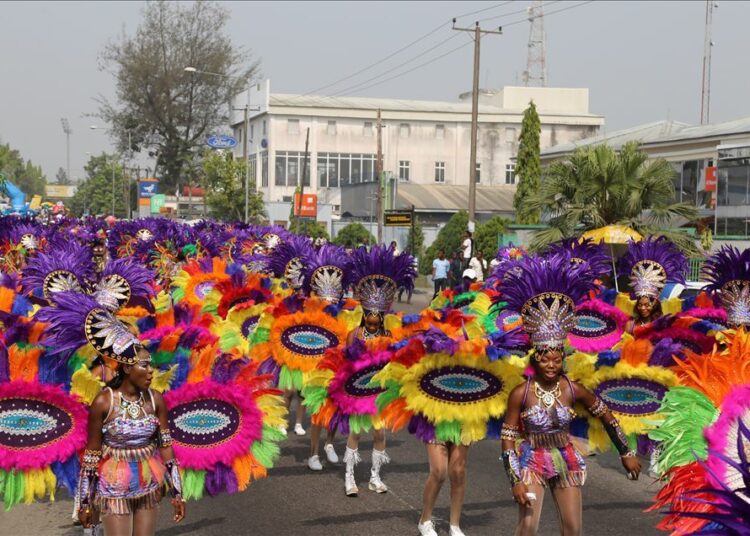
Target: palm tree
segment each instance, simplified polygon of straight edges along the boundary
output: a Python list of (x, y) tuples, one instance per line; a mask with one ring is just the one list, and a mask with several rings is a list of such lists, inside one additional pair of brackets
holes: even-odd
[(612, 224), (627, 225), (644, 235), (663, 234), (672, 240), (687, 253), (698, 253), (694, 241), (685, 234), (662, 230), (674, 218), (678, 217), (693, 221), (698, 217), (697, 207), (686, 203), (676, 203), (673, 179), (676, 172), (665, 159), (650, 160), (647, 154), (640, 150), (637, 142), (629, 142), (618, 152), (605, 144), (579, 148), (567, 159), (554, 162), (547, 167), (538, 192), (527, 200), (525, 210), (541, 210), (546, 215), (550, 227), (535, 234), (530, 247), (537, 250), (562, 239), (579, 236), (582, 232)]

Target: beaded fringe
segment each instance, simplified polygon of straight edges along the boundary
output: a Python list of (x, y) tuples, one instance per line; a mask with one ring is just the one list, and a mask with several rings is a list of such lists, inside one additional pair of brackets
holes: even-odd
[(522, 469), (521, 474), (521, 479), (527, 486), (532, 485), (539, 485), (543, 487), (556, 488), (581, 487), (585, 484), (586, 476), (586, 471), (573, 471), (562, 474), (549, 479), (545, 479), (540, 475), (527, 469)]
[(534, 434), (532, 433), (526, 434), (526, 439), (533, 448), (543, 448), (548, 449), (555, 448), (560, 449), (565, 448), (570, 441), (570, 435), (566, 432), (559, 432), (557, 433), (542, 433)]
[(151, 509), (157, 506), (162, 496), (162, 488), (160, 487), (140, 497), (123, 499), (118, 499), (99, 497), (99, 504), (102, 514), (119, 515), (128, 515), (139, 509)]

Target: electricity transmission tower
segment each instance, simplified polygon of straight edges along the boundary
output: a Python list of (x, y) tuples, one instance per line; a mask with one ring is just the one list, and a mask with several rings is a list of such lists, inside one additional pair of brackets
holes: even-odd
[(546, 87), (547, 83), (546, 48), (545, 42), (544, 21), (543, 0), (534, 0), (527, 10), (530, 29), (527, 58), (527, 67), (523, 74), (523, 81), (525, 86)]

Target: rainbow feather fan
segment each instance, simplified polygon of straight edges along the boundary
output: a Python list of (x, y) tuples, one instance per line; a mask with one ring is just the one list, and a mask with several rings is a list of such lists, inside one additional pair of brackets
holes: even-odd
[(485, 437), (498, 437), (500, 420), (506, 409), (508, 397), (512, 389), (522, 382), (521, 369), (504, 360), (489, 361), (486, 351), (487, 340), (457, 342), (440, 333), (431, 333), (414, 339), (394, 353), (391, 362), (373, 378), (373, 383), (385, 389), (377, 398), (380, 417), (386, 427), (397, 430), (408, 425), (409, 431), (425, 442), (435, 440), (468, 445)]
[(271, 377), (257, 374), (257, 364), (224, 355), (212, 362), (211, 374), (166, 393), (165, 398), (169, 411), (168, 416), (173, 439), (173, 449), (183, 472), (183, 494), (186, 499), (199, 499), (206, 494), (214, 496), (220, 493), (233, 493), (245, 490), (251, 482), (266, 477), (280, 451), (277, 443), (284, 437), (278, 428), (285, 423), (286, 411), (280, 392), (269, 387)]
[(312, 372), (328, 350), (344, 343), (350, 329), (346, 322), (326, 312), (329, 303), (316, 298), (308, 298), (297, 312), (289, 314), (283, 306), (277, 307), (271, 315), (273, 319), (270, 325), (267, 342), (256, 344), (252, 350), (252, 356), (255, 361), (262, 362), (271, 357), (279, 368), (279, 388), (301, 390), (303, 386), (303, 374)]
[(172, 283), (172, 296), (175, 303), (185, 302), (189, 307), (201, 308), (206, 297), (215, 285), (229, 279), (226, 262), (219, 258), (209, 258), (198, 261), (192, 261), (183, 267), (182, 271), (175, 277)]
[(368, 432), (372, 427), (381, 428), (375, 399), (384, 389), (370, 385), (371, 378), (387, 365), (393, 353), (388, 350), (389, 343), (395, 342), (387, 338), (381, 338), (365, 343), (357, 339), (350, 347), (339, 347), (329, 350), (314, 370), (306, 376), (302, 393), (305, 405), (309, 409), (313, 423), (344, 434)]

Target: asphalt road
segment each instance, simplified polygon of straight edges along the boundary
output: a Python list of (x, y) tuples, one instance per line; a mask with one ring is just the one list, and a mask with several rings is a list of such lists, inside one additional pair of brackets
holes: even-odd
[[(416, 535), (424, 483), (428, 468), (424, 446), (406, 433), (388, 436), (388, 450), (393, 462), (385, 467), (381, 475), (392, 491), (382, 496), (366, 490), (370, 464), (371, 440), (363, 440), (360, 446), (363, 462), (356, 469), (361, 494), (356, 499), (344, 496), (343, 465), (326, 466), (322, 473), (312, 473), (306, 466), (310, 439), (292, 434), (282, 445), (282, 456), (268, 478), (252, 484), (247, 491), (233, 496), (224, 495), (188, 503), (187, 517), (179, 526), (171, 523), (171, 506), (165, 501), (161, 508), (158, 534), (162, 536), (200, 535), (219, 536), (250, 534), (255, 536), (298, 535), (322, 536), (345, 535)], [(636, 534), (643, 536), (662, 533), (653, 528), (660, 516), (643, 513), (657, 489), (646, 476), (636, 483), (627, 480), (615, 455), (588, 457), (589, 477), (584, 489), (584, 530), (586, 534), (599, 536)], [(469, 457), (467, 490), (462, 525), (467, 536), (513, 535), (517, 512), (499, 459), (500, 446), (498, 441), (484, 441), (472, 447)], [(80, 527), (73, 527), (71, 519), (72, 502), (63, 490), (54, 502), (15, 507), (12, 511), (0, 513), (0, 536), (48, 535), (74, 536), (82, 533)], [(448, 534), (449, 489), (447, 483), (441, 492), (435, 512), (436, 524), (441, 535)], [(553, 501), (545, 500), (540, 536), (560, 534)], [(425, 305), (428, 294), (415, 294), (412, 306), (403, 308), (412, 313)], [(344, 438), (337, 438), (335, 446), (343, 458)]]

